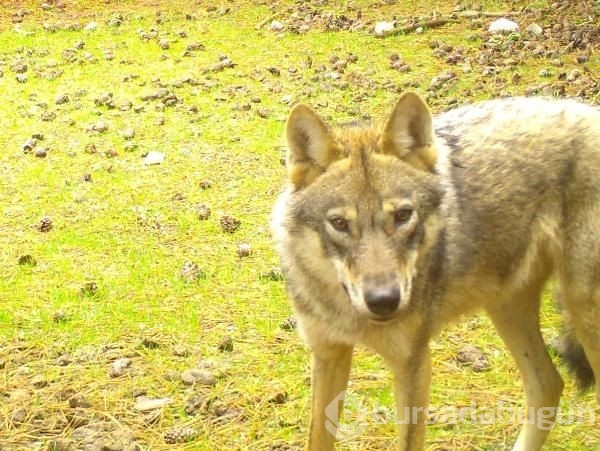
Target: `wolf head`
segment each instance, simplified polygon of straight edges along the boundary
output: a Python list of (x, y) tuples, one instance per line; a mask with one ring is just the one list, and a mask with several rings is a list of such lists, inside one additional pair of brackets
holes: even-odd
[(290, 234), (302, 240), (303, 266), (324, 269), (318, 277), (336, 276), (337, 280), (327, 280), (331, 284), (341, 286), (347, 295), (345, 299), (360, 315), (381, 322), (391, 320), (414, 303), (416, 277), (439, 230), (439, 206), (441, 197), (435, 170), (436, 156), (431, 115), (424, 101), (415, 93), (405, 93), (400, 98), (388, 119), (377, 125), (330, 126), (306, 105), (295, 105), (289, 116), (286, 126), (286, 136), (289, 150), (287, 164), (290, 187), (286, 203), (287, 228)]

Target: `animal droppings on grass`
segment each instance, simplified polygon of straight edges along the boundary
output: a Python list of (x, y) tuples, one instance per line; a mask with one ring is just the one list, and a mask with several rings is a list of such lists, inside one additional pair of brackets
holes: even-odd
[(65, 311), (61, 310), (57, 310), (59, 311), (54, 312), (52, 316), (52, 318), (53, 322), (58, 324), (65, 323), (67, 322), (69, 318), (68, 314)]
[(190, 261), (186, 261), (182, 267), (180, 271), (180, 275), (183, 280), (187, 282), (194, 282), (206, 278), (206, 275), (202, 269), (194, 262)]
[(460, 349), (456, 356), (456, 360), (463, 365), (471, 367), (474, 372), (480, 372), (488, 370), (490, 366), (487, 357), (476, 347), (471, 345), (467, 345)]
[(297, 329), (297, 320), (295, 316), (290, 316), (281, 324), (280, 328), (287, 331), (291, 331)]
[(32, 255), (28, 254), (19, 257), (18, 261), (18, 265), (25, 266), (30, 266), (32, 267), (37, 266), (37, 261)]
[(82, 394), (80, 393), (76, 393), (69, 397), (68, 399), (68, 403), (69, 407), (74, 409), (79, 408), (83, 409), (88, 408), (92, 406), (91, 402)]
[(187, 415), (193, 416), (198, 414), (202, 412), (206, 412), (210, 404), (210, 398), (208, 398), (202, 394), (192, 394), (186, 401), (184, 406), (184, 410)]
[(216, 385), (217, 381), (215, 375), (210, 372), (197, 368), (193, 368), (185, 371), (181, 374), (180, 379), (184, 385), (206, 385), (211, 386)]
[(221, 340), (217, 346), (217, 349), (222, 352), (229, 352), (233, 351), (234, 346), (233, 345), (233, 340), (230, 336), (226, 336), (221, 339)]
[(272, 394), (268, 397), (268, 402), (274, 404), (283, 404), (287, 402), (289, 396), (287, 392), (288, 391), (277, 391)]
[(90, 282), (83, 283), (85, 284), (80, 288), (80, 291), (82, 295), (87, 297), (91, 297), (97, 294), (99, 290), (99, 286), (96, 282), (90, 281)]
[(47, 233), (53, 229), (53, 219), (48, 216), (44, 216), (41, 220), (38, 226), (38, 230), (43, 233)]
[(283, 275), (281, 269), (278, 267), (274, 267), (268, 271), (264, 272), (261, 273), (259, 277), (262, 280), (275, 281), (280, 282), (278, 281), (283, 281)]
[(232, 233), (238, 230), (241, 224), (240, 220), (230, 215), (223, 215), (220, 219), (220, 224), (223, 231), (227, 233)]
[(199, 182), (199, 185), (200, 189), (205, 190), (206, 190), (212, 187), (212, 183), (208, 180), (203, 180)]

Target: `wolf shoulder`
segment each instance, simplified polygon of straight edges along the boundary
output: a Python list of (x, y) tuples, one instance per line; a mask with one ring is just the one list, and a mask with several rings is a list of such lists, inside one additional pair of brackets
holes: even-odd
[[(541, 143), (545, 141), (559, 143), (562, 148), (568, 141), (574, 144), (580, 140), (600, 143), (600, 109), (574, 99), (556, 99), (537, 97), (512, 97), (475, 103), (442, 113), (434, 117), (434, 130), (439, 140), (451, 147), (450, 151), (465, 148), (486, 148), (485, 143), (504, 141), (510, 143), (534, 142)], [(596, 150), (600, 155), (600, 149)]]

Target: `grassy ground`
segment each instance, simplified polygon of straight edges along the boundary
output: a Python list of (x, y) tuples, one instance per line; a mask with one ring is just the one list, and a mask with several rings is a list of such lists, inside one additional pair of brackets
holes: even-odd
[[(377, 20), (419, 20), (447, 16), (455, 5), (428, 1), (384, 2), (267, 2), (155, 2), (49, 2), (2, 2), (0, 19), (0, 315), (0, 449), (106, 449), (117, 450), (150, 449), (298, 449), (305, 435), (309, 410), (308, 353), (287, 320), (290, 315), (267, 227), (270, 208), (284, 181), (281, 152), (283, 122), (291, 103), (303, 100), (334, 120), (376, 117), (391, 106), (399, 93), (410, 86), (426, 96), (436, 112), (475, 99), (517, 94), (576, 95), (598, 104), (598, 9), (594, 1), (564, 9), (540, 0), (523, 11), (524, 2), (484, 1), (483, 11), (520, 11), (514, 18), (523, 28), (534, 22), (546, 28), (546, 36), (531, 39), (526, 33), (491, 38), (485, 31), (492, 17), (460, 17), (445, 26), (377, 40), (370, 32)], [(499, 400), (514, 409), (522, 404), (521, 384), (514, 365), (485, 318), (475, 318), (449, 328), (436, 342), (432, 405), (494, 408)], [(429, 426), (428, 449), (504, 449), (514, 441), (518, 428), (513, 422), (486, 424), (466, 422)], [(392, 405), (391, 377), (378, 358), (359, 349), (350, 389), (360, 401), (383, 412)], [(562, 407), (587, 410), (582, 424), (572, 421), (552, 432), (548, 450), (598, 449), (600, 434), (588, 421), (590, 412), (600, 413), (589, 395), (579, 397), (569, 381)], [(392, 449), (393, 424), (374, 424), (340, 449)], [(456, 362), (456, 354), (466, 344), (476, 344), (489, 361), (490, 371), (478, 373)], [(549, 302), (542, 318), (549, 339), (559, 322)], [(190, 432), (190, 442), (169, 445), (169, 432)], [(165, 155), (161, 165), (144, 165), (144, 156), (153, 150)], [(145, 410), (143, 400), (164, 400), (164, 406)], [(238, 229), (225, 232), (221, 222), (240, 221)], [(271, 29), (273, 19), (282, 23), (282, 32)], [(24, 144), (35, 135), (40, 135), (36, 146)]]

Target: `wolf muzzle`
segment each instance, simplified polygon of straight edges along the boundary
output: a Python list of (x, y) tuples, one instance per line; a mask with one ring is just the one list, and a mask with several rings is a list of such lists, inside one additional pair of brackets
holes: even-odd
[(366, 279), (364, 282), (364, 299), (367, 307), (371, 313), (382, 317), (389, 316), (396, 312), (400, 303), (401, 298), (399, 284), (394, 280), (386, 280), (384, 284), (376, 279)]

